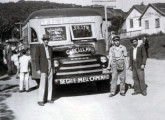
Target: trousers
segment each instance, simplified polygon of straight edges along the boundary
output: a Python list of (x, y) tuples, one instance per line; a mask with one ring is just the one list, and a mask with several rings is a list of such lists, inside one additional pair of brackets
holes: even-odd
[(12, 67), (11, 60), (7, 60), (7, 64), (8, 72), (7, 70), (8, 74), (12, 74)]
[(51, 60), (48, 60), (48, 72), (46, 73), (42, 73), (41, 71), (40, 81), (39, 90), (38, 101), (41, 101), (42, 102), (46, 100), (46, 96), (47, 98), (47, 100), (52, 100), (52, 96), (53, 86), (53, 71), (51, 65)]
[(20, 79), (19, 90), (23, 90), (24, 88), (23, 89), (24, 83), (25, 81), (25, 89), (28, 90), (29, 90), (29, 72), (20, 72)]
[(126, 69), (125, 68), (127, 67), (124, 66), (124, 70), (120, 71), (117, 70), (117, 65), (114, 63), (112, 63), (111, 67), (112, 65), (112, 76), (111, 85), (110, 92), (111, 94), (115, 94), (116, 92), (118, 78), (119, 76), (120, 82), (120, 93), (125, 93), (125, 87), (126, 73)]
[(145, 76), (145, 74), (144, 69), (139, 69), (137, 66), (137, 62), (133, 62), (133, 73), (134, 87), (134, 91), (137, 92), (143, 92), (141, 93), (146, 92)]

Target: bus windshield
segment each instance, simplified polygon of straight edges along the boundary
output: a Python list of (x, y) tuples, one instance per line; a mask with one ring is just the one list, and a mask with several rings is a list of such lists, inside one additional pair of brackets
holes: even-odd
[(92, 32), (91, 25), (73, 25), (72, 28), (73, 33), (74, 37), (75, 38), (79, 38), (88, 37), (92, 37)]

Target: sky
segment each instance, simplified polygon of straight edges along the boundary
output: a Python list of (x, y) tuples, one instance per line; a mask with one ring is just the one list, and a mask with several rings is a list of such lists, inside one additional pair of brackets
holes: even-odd
[[(27, 1), (47, 1), (61, 3), (70, 3), (80, 5), (90, 5), (94, 4), (107, 5), (109, 7), (113, 7), (117, 9), (121, 9), (126, 12), (134, 5), (139, 4), (141, 4), (143, 1), (145, 5), (149, 4), (150, 3), (160, 2), (165, 3), (165, 0), (113, 0), (114, 1), (116, 2), (112, 2), (112, 0), (28, 0), (24, 0)], [(0, 0), (0, 2), (4, 3), (9, 2), (16, 2), (19, 0)], [(97, 1), (110, 1), (108, 2), (95, 2)]]

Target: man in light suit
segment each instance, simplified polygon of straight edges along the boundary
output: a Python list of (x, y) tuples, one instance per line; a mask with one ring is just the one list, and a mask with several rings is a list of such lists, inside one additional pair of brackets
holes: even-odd
[(134, 93), (132, 93), (132, 95), (136, 95), (141, 93), (144, 96), (148, 95), (147, 94), (147, 85), (145, 83), (144, 69), (145, 67), (147, 58), (145, 49), (143, 45), (138, 46), (138, 40), (136, 39), (132, 39), (131, 41), (133, 45), (130, 50), (130, 68), (133, 72), (134, 88)]
[[(48, 46), (49, 38), (49, 36), (45, 34), (42, 39), (43, 39), (43, 44), (39, 45), (36, 51), (36, 69), (38, 73), (39, 75), (40, 73), (40, 83), (39, 87), (38, 104), (43, 107), (46, 102), (51, 103), (53, 103), (52, 98), (53, 82), (53, 78), (52, 61), (52, 50), (50, 46)], [(46, 98), (47, 96), (47, 100)]]

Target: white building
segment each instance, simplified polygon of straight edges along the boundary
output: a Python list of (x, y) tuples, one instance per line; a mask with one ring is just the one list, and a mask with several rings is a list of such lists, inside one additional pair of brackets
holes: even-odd
[(137, 36), (141, 34), (142, 26), (141, 28), (141, 23), (139, 19), (143, 13), (147, 6), (146, 6), (142, 4), (143, 5), (134, 5), (129, 11), (126, 17), (125, 16), (125, 20), (121, 28), (121, 33), (122, 31), (121, 37), (123, 38), (128, 37), (132, 37)]
[(143, 13), (140, 18), (142, 27), (142, 34), (151, 34), (161, 32), (165, 33), (165, 3), (151, 3), (153, 4), (149, 4)]

